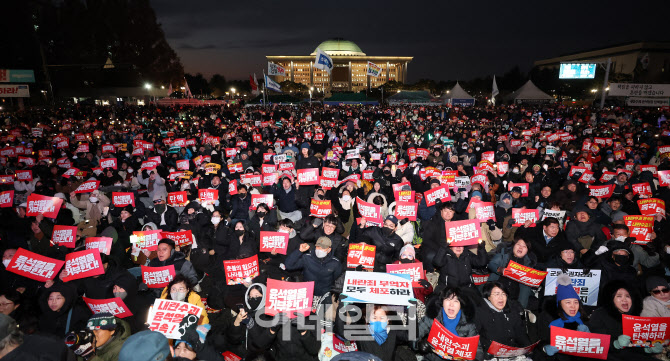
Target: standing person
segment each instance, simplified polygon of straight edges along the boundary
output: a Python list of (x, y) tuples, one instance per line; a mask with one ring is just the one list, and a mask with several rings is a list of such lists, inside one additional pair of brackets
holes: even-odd
[(302, 269), (304, 281), (314, 281), (314, 296), (321, 296), (330, 290), (336, 279), (342, 274), (342, 265), (339, 260), (332, 255), (332, 244), (330, 239), (326, 237), (320, 237), (315, 244), (314, 248), (310, 251), (310, 245), (305, 243), (301, 244), (298, 250), (293, 251), (286, 259), (285, 264), (287, 271)]

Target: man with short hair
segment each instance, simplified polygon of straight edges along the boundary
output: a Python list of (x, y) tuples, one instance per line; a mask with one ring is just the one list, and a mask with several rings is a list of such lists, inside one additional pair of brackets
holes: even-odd
[(546, 263), (554, 257), (559, 257), (561, 252), (564, 248), (565, 244), (568, 244), (564, 233), (560, 228), (559, 221), (553, 217), (547, 217), (544, 221), (540, 223), (535, 227), (527, 227), (523, 226), (518, 228), (514, 236), (530, 241), (533, 252), (537, 256), (538, 269), (543, 268)]
[(314, 296), (321, 296), (330, 290), (336, 279), (342, 274), (342, 265), (339, 260), (332, 255), (332, 244), (330, 238), (320, 236), (313, 247), (306, 243), (301, 244), (298, 250), (296, 250), (289, 255), (285, 262), (286, 269), (290, 271), (295, 270), (303, 270), (304, 281), (314, 281)]
[(362, 218), (360, 224), (362, 231), (359, 237), (360, 241), (376, 246), (374, 268), (374, 272), (386, 272), (386, 265), (392, 263), (399, 258), (400, 251), (404, 243), (401, 237), (396, 234), (395, 231), (399, 220), (394, 215), (388, 215), (385, 220), (382, 227), (371, 226), (367, 227), (367, 220)]
[[(175, 242), (170, 239), (164, 238), (159, 241), (156, 251), (157, 253), (157, 257), (149, 261), (148, 267), (162, 267), (172, 265), (175, 267), (175, 275), (181, 274), (187, 278), (191, 283), (194, 286), (198, 284), (198, 276), (193, 266), (190, 261), (186, 260), (184, 253), (175, 250)], [(161, 289), (157, 289), (160, 293)]]

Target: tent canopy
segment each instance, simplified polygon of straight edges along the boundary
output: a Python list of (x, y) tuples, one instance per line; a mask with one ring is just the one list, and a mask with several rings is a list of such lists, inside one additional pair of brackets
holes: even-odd
[(458, 82), (457, 82), (455, 86), (447, 93), (443, 94), (442, 99), (446, 100), (449, 99), (475, 99), (463, 89)]
[(552, 101), (555, 99), (553, 97), (547, 94), (540, 89), (530, 80), (516, 91), (510, 94), (512, 101), (521, 101), (525, 100), (534, 101)]

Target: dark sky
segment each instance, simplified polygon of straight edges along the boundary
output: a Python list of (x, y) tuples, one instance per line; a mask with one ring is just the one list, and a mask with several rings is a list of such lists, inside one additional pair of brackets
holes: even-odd
[(394, 0), (370, 1), (360, 0), (317, 1), (193, 0), (150, 0), (169, 41), (189, 73), (201, 72), (207, 77), (219, 72), (229, 79), (246, 79), (251, 72), (260, 75), (266, 64), (265, 55), (309, 55), (319, 43), (329, 38), (340, 37), (355, 42), (367, 55), (388, 56), (414, 56), (407, 70), (410, 83), (424, 77), (438, 80), (468, 80), (478, 76), (501, 74), (518, 64), (526, 72), (535, 60), (552, 57), (567, 53), (640, 40), (670, 40), (667, 15), (670, 8), (668, 1), (604, 1), (588, 0), (576, 1), (516, 0), (496, 1), (400, 1)]

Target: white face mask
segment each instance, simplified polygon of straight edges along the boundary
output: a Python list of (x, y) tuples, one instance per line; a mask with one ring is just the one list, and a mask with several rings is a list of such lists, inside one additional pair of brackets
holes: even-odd
[(318, 249), (319, 248), (315, 249), (315, 255), (319, 258), (324, 258), (327, 254), (328, 252), (326, 250)]
[(619, 236), (615, 238), (615, 240), (620, 242), (624, 242), (626, 238), (625, 236)]
[(351, 200), (351, 196), (347, 195), (345, 195), (342, 197), (342, 201), (347, 202), (349, 202)]
[(212, 217), (211, 220), (212, 224), (216, 225), (220, 223), (221, 219), (220, 217)]
[(171, 292), (170, 295), (172, 299), (172, 300), (179, 301), (184, 301), (186, 296), (186, 292)]
[(92, 195), (89, 199), (90, 202), (92, 203), (96, 203), (98, 202), (98, 198), (93, 196)]
[(127, 168), (127, 172), (130, 173), (134, 172), (133, 171), (133, 169), (131, 168)]
[(2, 264), (3, 264), (6, 269), (11, 261), (11, 259), (3, 259)]
[(513, 171), (512, 172), (516, 174), (520, 173), (519, 172), (519, 170), (517, 169), (513, 169)]

